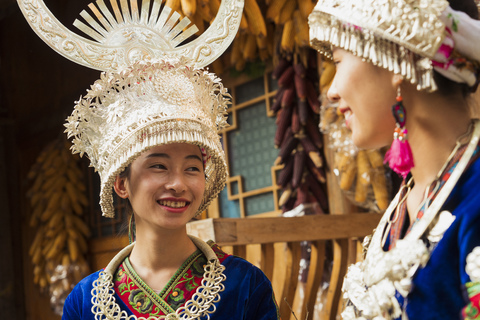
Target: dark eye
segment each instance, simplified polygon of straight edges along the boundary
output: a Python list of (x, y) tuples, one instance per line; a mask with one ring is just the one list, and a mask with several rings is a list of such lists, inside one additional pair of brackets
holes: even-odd
[(151, 168), (160, 169), (161, 169), (165, 170), (166, 168), (164, 165), (160, 164), (155, 164), (151, 166)]
[(186, 169), (188, 170), (187, 171), (201, 172), (199, 171), (201, 170), (197, 167), (190, 167)]

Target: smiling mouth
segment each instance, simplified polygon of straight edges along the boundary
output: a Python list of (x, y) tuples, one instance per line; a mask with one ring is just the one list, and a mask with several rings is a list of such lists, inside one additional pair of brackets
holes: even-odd
[(189, 203), (190, 202), (180, 201), (169, 201), (159, 200), (156, 202), (163, 206), (174, 208), (182, 208), (188, 205)]

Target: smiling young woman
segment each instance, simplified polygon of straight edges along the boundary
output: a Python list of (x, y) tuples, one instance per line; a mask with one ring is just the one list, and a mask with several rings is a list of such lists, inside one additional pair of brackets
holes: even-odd
[(356, 147), (370, 149), (391, 145), (385, 159), (393, 170), (404, 178), (403, 184), (371, 237), (365, 244), (367, 253), (364, 261), (350, 267), (343, 286), (346, 307), (342, 315), (344, 319), (480, 319), (480, 201), (478, 191), (480, 187), (480, 121), (471, 119), (471, 94), (478, 88), (480, 73), (480, 24), (477, 5), (473, 0), (413, 0), (409, 1), (383, 0), (360, 1), (356, 0), (319, 0), (310, 18), (310, 32), (312, 45), (336, 63), (336, 73), (328, 93), (328, 98), (338, 103), (339, 110), (344, 114)]
[(186, 223), (202, 212), (224, 187), (227, 175), (225, 158), (218, 131), (226, 126), (226, 110), (231, 98), (219, 79), (204, 69), (226, 50), (234, 38), (242, 18), (243, 0), (223, 0), (216, 17), (207, 31), (193, 41), (184, 41), (199, 30), (186, 17), (179, 21), (180, 15), (157, 1), (150, 7), (150, 1), (142, 1), (140, 11), (138, 1), (112, 1), (110, 10), (101, 0), (89, 6), (103, 27), (85, 11), (81, 14), (91, 26), (77, 20), (74, 24), (96, 41), (89, 40), (72, 33), (53, 16), (43, 2), (38, 0), (33, 7), (23, 0), (18, 2), (30, 25), (54, 50), (77, 63), (104, 71), (99, 78), (79, 100), (65, 125), (68, 138), (72, 138), (72, 152), (87, 155), (101, 179), (100, 204), (104, 216), (114, 218), (113, 191), (130, 202), (135, 219), (136, 241), (120, 251), (106, 267), (88, 276), (77, 285), (66, 299), (62, 318), (71, 320), (116, 319), (265, 319), (279, 319), (278, 311), (270, 282), (258, 268), (244, 260), (227, 254), (212, 242), (207, 243), (186, 233)]
[[(112, 191), (130, 202), (135, 222), (135, 241), (118, 253), (106, 268), (87, 277), (76, 286), (65, 302), (63, 319), (94, 319), (101, 317), (124, 319), (202, 319), (208, 316), (217, 319), (278, 319), (279, 315), (271, 284), (262, 271), (245, 260), (225, 253), (211, 241), (207, 243), (186, 233), (186, 225), (191, 219), (202, 212), (224, 187), (227, 175), (225, 157), (217, 130), (225, 125), (225, 111), (229, 96), (217, 77), (181, 58), (137, 63), (118, 72), (110, 72), (97, 81), (91, 90), (76, 106), (66, 125), (70, 136), (74, 136), (74, 151), (87, 153), (99, 172), (102, 184), (100, 202), (104, 215), (113, 217)], [(120, 88), (116, 84), (126, 82), (130, 83)], [(99, 98), (106, 102), (102, 105), (96, 104)]]

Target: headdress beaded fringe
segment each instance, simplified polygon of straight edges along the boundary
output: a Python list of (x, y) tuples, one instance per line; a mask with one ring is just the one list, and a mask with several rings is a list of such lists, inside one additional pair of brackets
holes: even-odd
[(403, 46), (397, 44), (389, 40), (375, 36), (373, 32), (343, 22), (330, 15), (313, 12), (310, 19), (313, 20), (312, 16), (316, 19), (315, 28), (310, 29), (311, 44), (321, 53), (331, 59), (331, 47), (333, 46), (341, 48), (350, 52), (373, 64), (403, 76), (407, 80), (416, 85), (418, 90), (436, 91), (437, 87), (433, 79), (433, 69), (428, 58), (422, 57)]

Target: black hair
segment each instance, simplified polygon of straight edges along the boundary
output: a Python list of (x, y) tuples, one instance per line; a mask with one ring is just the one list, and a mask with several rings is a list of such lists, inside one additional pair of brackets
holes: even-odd
[(121, 178), (130, 178), (130, 174), (131, 170), (130, 169), (131, 165), (128, 165), (122, 172), (117, 175)]
[[(438, 87), (439, 92), (446, 96), (451, 96), (461, 92), (462, 96), (466, 98), (472, 93), (472, 89), (468, 85), (464, 83), (458, 83), (447, 78), (434, 70), (434, 80)], [(458, 11), (462, 11), (474, 19), (479, 19), (479, 11), (476, 4), (474, 0), (448, 0), (449, 4), (451, 8)]]

